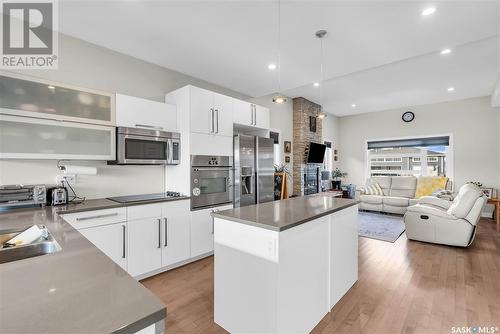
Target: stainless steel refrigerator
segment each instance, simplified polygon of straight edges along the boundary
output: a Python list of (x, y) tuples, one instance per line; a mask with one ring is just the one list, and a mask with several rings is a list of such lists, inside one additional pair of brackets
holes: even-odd
[(267, 202), (274, 200), (274, 143), (273, 139), (261, 137), (244, 135), (235, 135), (234, 140), (234, 198), (233, 196), (234, 207), (238, 207)]

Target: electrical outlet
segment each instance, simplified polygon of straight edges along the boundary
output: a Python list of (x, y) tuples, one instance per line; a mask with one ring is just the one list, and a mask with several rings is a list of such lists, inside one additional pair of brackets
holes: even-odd
[(56, 176), (56, 180), (57, 184), (61, 184), (65, 183), (70, 185), (72, 186), (76, 185), (76, 175), (74, 174), (61, 174), (63, 175), (58, 175)]

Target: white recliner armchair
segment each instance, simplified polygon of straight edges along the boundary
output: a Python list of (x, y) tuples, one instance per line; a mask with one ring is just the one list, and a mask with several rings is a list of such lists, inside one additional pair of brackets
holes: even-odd
[(476, 225), (479, 220), (483, 208), (487, 200), (479, 187), (472, 184), (465, 184), (460, 189), (458, 194), (452, 202), (435, 197), (427, 196), (420, 198), (418, 204), (408, 207), (404, 220), (406, 227), (406, 234), (408, 239), (441, 244), (466, 247), (472, 243), (475, 235)]

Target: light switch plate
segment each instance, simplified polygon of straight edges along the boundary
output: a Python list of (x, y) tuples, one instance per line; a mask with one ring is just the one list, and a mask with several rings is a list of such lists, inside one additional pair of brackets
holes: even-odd
[(61, 175), (57, 175), (56, 178), (56, 183), (58, 184), (62, 184), (63, 182), (72, 186), (76, 185), (76, 175), (74, 174), (63, 174)]

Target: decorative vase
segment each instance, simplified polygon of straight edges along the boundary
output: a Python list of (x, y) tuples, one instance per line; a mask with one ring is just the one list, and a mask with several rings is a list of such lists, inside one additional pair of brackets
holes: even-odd
[(341, 190), (341, 181), (339, 180), (335, 180), (333, 181), (332, 182), (332, 186), (333, 190)]

